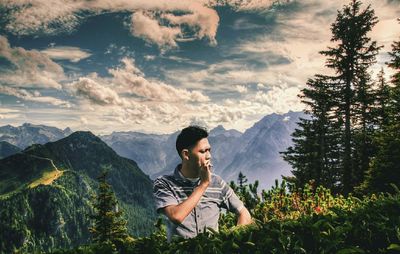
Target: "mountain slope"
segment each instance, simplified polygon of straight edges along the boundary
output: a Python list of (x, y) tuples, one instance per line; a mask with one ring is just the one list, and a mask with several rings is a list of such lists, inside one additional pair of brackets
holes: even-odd
[(89, 132), (76, 132), (61, 140), (43, 145), (34, 145), (15, 155), (0, 160), (0, 200), (1, 227), (13, 229), (14, 234), (0, 235), (0, 252), (14, 248), (21, 248), (25, 251), (30, 251), (34, 249), (28, 242), (47, 250), (57, 247), (67, 247), (89, 241), (87, 228), (89, 221), (88, 216), (92, 211), (90, 199), (97, 187), (96, 178), (104, 168), (109, 170), (108, 182), (112, 185), (120, 205), (125, 210), (125, 214), (128, 221), (128, 230), (133, 235), (143, 235), (150, 232), (155, 218), (152, 196), (152, 183), (148, 176), (142, 172), (134, 161), (119, 156), (109, 147), (97, 137)]
[(4, 158), (17, 153), (21, 151), (21, 149), (20, 148), (9, 143), (5, 141), (0, 141), (0, 159)]
[(290, 112), (283, 115), (273, 114), (265, 117), (258, 122), (252, 127), (247, 130), (239, 139), (238, 144), (239, 144), (233, 152), (234, 158), (230, 164), (226, 166), (222, 173), (223, 177), (228, 180), (236, 180), (239, 172), (245, 173), (251, 183), (256, 180), (260, 180), (260, 187), (266, 189), (270, 187), (274, 184), (275, 179), (280, 179), (282, 175), (291, 175), (291, 166), (282, 159), (280, 152), (286, 150), (286, 148), (292, 144), (291, 138), (291, 134), (297, 126), (298, 119), (304, 115), (300, 112)]

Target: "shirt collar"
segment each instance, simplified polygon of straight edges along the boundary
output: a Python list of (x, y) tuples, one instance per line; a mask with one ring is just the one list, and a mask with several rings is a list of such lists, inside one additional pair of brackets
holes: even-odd
[(182, 164), (178, 164), (175, 169), (174, 171), (174, 175), (175, 179), (176, 179), (188, 184), (195, 185), (199, 183), (200, 178), (197, 179), (197, 181), (192, 181), (183, 176), (183, 175), (180, 171), (180, 170), (182, 166)]

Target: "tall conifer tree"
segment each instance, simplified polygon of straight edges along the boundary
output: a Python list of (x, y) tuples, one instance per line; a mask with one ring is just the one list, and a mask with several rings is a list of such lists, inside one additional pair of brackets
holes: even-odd
[(354, 134), (353, 162), (352, 188), (353, 187), (360, 185), (364, 179), (364, 176), (369, 167), (370, 159), (374, 156), (375, 150), (373, 143), (373, 138), (375, 131), (374, 119), (375, 101), (375, 92), (373, 89), (373, 83), (367, 70), (361, 70), (354, 85), (355, 95), (353, 109), (354, 112), (352, 122), (352, 130)]
[(381, 191), (393, 192), (394, 190), (390, 184), (393, 183), (400, 187), (400, 40), (392, 43), (392, 51), (390, 52), (391, 60), (388, 65), (390, 67), (395, 70), (395, 74), (392, 77), (391, 81), (390, 94), (388, 106), (388, 119), (383, 126), (380, 135), (377, 136), (377, 141), (379, 148), (376, 156), (372, 162), (372, 164), (366, 180), (361, 189), (372, 192)]
[(94, 226), (89, 230), (92, 234), (94, 243), (108, 243), (118, 245), (129, 238), (126, 225), (127, 221), (123, 217), (123, 212), (119, 209), (117, 200), (110, 184), (108, 184), (106, 180), (109, 171), (104, 171), (98, 178), (99, 187), (94, 206), (95, 210), (95, 214), (93, 216), (94, 222)]
[[(366, 71), (374, 62), (379, 49), (376, 42), (371, 40), (367, 35), (378, 21), (370, 6), (361, 11), (361, 2), (357, 0), (352, 0), (349, 5), (345, 5), (338, 13), (336, 20), (332, 25), (332, 41), (337, 45), (319, 53), (327, 57), (326, 66), (334, 71), (335, 75), (331, 77), (320, 75), (315, 80), (311, 80), (306, 84), (311, 87), (329, 83), (329, 87), (321, 90), (312, 88), (307, 92), (308, 88), (303, 91), (306, 98), (302, 101), (313, 109), (309, 112), (310, 119), (300, 121), (301, 130), (296, 130), (293, 135), (294, 146), (289, 148), (284, 154), (284, 158), (294, 167), (294, 174), (303, 183), (307, 180), (313, 179), (348, 194), (358, 182), (360, 177), (368, 164), (369, 151), (364, 151), (359, 154), (355, 152), (355, 127), (360, 127), (362, 136), (367, 135), (367, 127), (369, 123), (368, 113), (372, 105), (370, 93), (370, 81)], [(329, 110), (317, 112), (316, 109), (320, 109), (329, 102)], [(329, 93), (328, 101), (320, 99), (326, 97), (325, 93)], [(366, 136), (359, 143), (368, 143)], [(362, 157), (364, 162), (360, 162)]]
[(337, 130), (338, 124), (332, 118), (332, 112), (334, 104), (334, 98), (331, 87), (331, 79), (326, 76), (318, 75), (313, 79), (308, 80), (307, 84), (307, 88), (303, 89), (300, 97), (303, 103), (307, 105), (305, 112), (310, 117), (300, 119), (299, 128), (292, 134), (294, 145), (285, 152), (283, 152), (284, 159), (290, 163), (294, 167), (293, 173), (296, 178), (298, 186), (302, 186), (310, 180), (314, 180), (317, 185), (323, 185), (335, 189), (339, 179), (337, 174), (337, 170), (340, 160), (339, 156), (340, 152), (340, 148), (338, 145), (338, 134), (340, 134)]
[(390, 87), (387, 82), (385, 78), (385, 73), (383, 67), (378, 74), (377, 79), (377, 88), (375, 92), (375, 105), (373, 113), (373, 116), (375, 128), (379, 129), (379, 130), (383, 128), (383, 126), (387, 126), (389, 122), (389, 114), (390, 92)]

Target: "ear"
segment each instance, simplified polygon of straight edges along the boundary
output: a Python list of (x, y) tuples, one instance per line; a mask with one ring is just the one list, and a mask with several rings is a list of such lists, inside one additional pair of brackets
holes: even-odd
[(184, 160), (189, 160), (189, 150), (187, 149), (183, 149), (181, 153), (183, 161)]

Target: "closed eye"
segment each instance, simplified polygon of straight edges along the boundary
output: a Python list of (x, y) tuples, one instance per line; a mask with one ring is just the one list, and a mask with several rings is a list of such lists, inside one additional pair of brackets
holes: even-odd
[(201, 153), (211, 152), (211, 148), (203, 150), (200, 150), (200, 154)]

